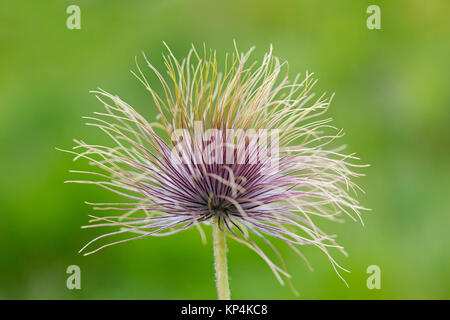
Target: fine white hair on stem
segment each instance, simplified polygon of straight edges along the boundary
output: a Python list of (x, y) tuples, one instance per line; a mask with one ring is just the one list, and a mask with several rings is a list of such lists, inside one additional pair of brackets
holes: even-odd
[[(124, 198), (124, 202), (114, 203), (109, 202), (89, 203), (96, 210), (118, 213), (102, 217), (92, 216), (91, 224), (85, 227), (105, 228), (116, 227), (116, 231), (102, 234), (85, 245), (81, 250), (87, 255), (112, 245), (150, 236), (166, 236), (191, 228), (197, 228), (205, 241), (203, 226), (217, 220), (219, 227), (228, 237), (246, 245), (266, 262), (280, 283), (290, 278), (281, 255), (271, 240), (277, 239), (284, 242), (312, 268), (300, 250), (304, 246), (315, 246), (323, 252), (338, 275), (343, 279), (339, 271), (346, 271), (332, 256), (333, 249), (347, 255), (332, 235), (328, 235), (316, 224), (321, 220), (342, 222), (341, 215), (362, 223), (361, 211), (366, 210), (354, 196), (363, 190), (352, 180), (363, 175), (355, 171), (363, 167), (354, 153), (345, 154), (342, 146), (336, 146), (336, 142), (343, 136), (343, 131), (331, 125), (331, 118), (321, 118), (327, 111), (333, 96), (320, 95), (317, 99), (312, 91), (316, 80), (310, 72), (289, 79), (287, 62), (274, 56), (272, 46), (260, 62), (249, 62), (253, 49), (240, 53), (235, 43), (235, 52), (226, 55), (222, 68), (215, 52), (204, 47), (199, 52), (193, 45), (185, 59), (179, 61), (165, 43), (168, 54), (163, 56), (166, 73), (161, 73), (143, 53), (146, 69), (141, 68), (136, 57), (136, 69), (133, 73), (149, 93), (157, 113), (156, 121), (149, 121), (119, 97), (100, 89), (92, 91), (105, 109), (85, 118), (88, 126), (96, 127), (110, 138), (111, 144), (107, 146), (87, 143), (77, 139), (72, 150), (61, 150), (74, 155), (74, 161), (84, 158), (93, 169), (70, 171), (86, 177), (66, 182), (96, 185)], [(277, 132), (276, 139), (272, 137), (268, 145), (274, 152), (266, 153), (260, 140), (253, 140), (247, 132)], [(128, 233), (131, 237), (92, 247), (99, 241)], [(152, 85), (155, 79), (160, 83), (160, 87)], [(280, 265), (274, 262), (270, 256), (277, 258)], [(227, 155), (232, 162), (223, 162)], [(266, 254), (262, 246), (271, 249)], [(244, 157), (238, 157), (245, 150)]]

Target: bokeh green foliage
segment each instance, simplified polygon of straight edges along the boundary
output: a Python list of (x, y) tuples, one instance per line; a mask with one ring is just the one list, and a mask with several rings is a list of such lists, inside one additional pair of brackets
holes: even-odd
[[(450, 26), (448, 1), (374, 1), (260, 0), (196, 1), (192, 0), (138, 1), (9, 1), (0, 3), (0, 129), (2, 181), (0, 185), (0, 298), (75, 299), (87, 298), (162, 299), (215, 299), (211, 237), (206, 245), (202, 245), (197, 230), (188, 231), (168, 238), (148, 238), (109, 248), (93, 256), (83, 257), (76, 251), (101, 230), (81, 230), (92, 210), (83, 201), (109, 201), (114, 196), (90, 186), (64, 185), (63, 181), (72, 178), (67, 169), (86, 168), (87, 163), (72, 163), (69, 155), (55, 151), (55, 147), (71, 148), (71, 138), (85, 138), (91, 142), (107, 140), (97, 131), (84, 126), (81, 117), (102, 107), (88, 91), (100, 87), (120, 96), (148, 118), (155, 117), (155, 108), (149, 95), (128, 70), (134, 68), (134, 58), (144, 51), (157, 67), (162, 68), (163, 40), (167, 42), (177, 57), (184, 57), (192, 43), (215, 48), (219, 54), (233, 50), (233, 38), (242, 51), (256, 45), (254, 58), (259, 60), (272, 43), (276, 55), (289, 61), (292, 74), (309, 70), (319, 79), (315, 92), (336, 92), (330, 112), (336, 126), (345, 128), (346, 136), (342, 139), (350, 152), (357, 151), (363, 162), (372, 165), (358, 181), (368, 194), (360, 196), (362, 203), (374, 210), (364, 216), (365, 227), (348, 220), (345, 224), (324, 224), (325, 231), (337, 235), (351, 256), (336, 258), (352, 272), (345, 275), (349, 288), (336, 276), (324, 255), (313, 247), (304, 250), (315, 270), (311, 272), (293, 252), (280, 245), (295, 285), (303, 299), (359, 299), (450, 298), (450, 252), (449, 248), (450, 204), (450, 110), (449, 72), (450, 68)], [(229, 258), (233, 298), (295, 299), (289, 289), (279, 285), (264, 262), (244, 246), (230, 243)], [(382, 30), (367, 30), (366, 25), (366, 7), (374, 2), (381, 6)], [(82, 271), (82, 290), (66, 290), (66, 266), (78, 264)], [(71, 4), (80, 5), (82, 17), (82, 30), (67, 30), (66, 25), (66, 7)], [(366, 267), (379, 264), (382, 272), (382, 290), (368, 290), (366, 286)]]

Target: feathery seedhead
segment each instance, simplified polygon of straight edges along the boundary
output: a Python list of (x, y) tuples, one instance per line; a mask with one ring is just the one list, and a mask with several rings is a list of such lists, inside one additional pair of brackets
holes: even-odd
[[(329, 253), (329, 248), (336, 248), (345, 254), (334, 238), (319, 229), (313, 221), (320, 218), (337, 221), (339, 215), (345, 214), (355, 220), (360, 218), (360, 211), (364, 209), (353, 196), (360, 188), (350, 179), (362, 175), (352, 171), (352, 167), (363, 167), (354, 163), (357, 157), (340, 153), (343, 148), (332, 148), (331, 143), (343, 133), (330, 125), (331, 119), (310, 120), (325, 114), (331, 100), (323, 96), (315, 100), (311, 90), (316, 81), (309, 72), (301, 81), (299, 75), (292, 81), (288, 80), (287, 64), (274, 57), (271, 48), (259, 65), (255, 62), (249, 66), (248, 61), (253, 48), (244, 54), (237, 51), (225, 59), (224, 70), (220, 72), (215, 52), (204, 50), (201, 56), (193, 46), (184, 60), (178, 61), (167, 46), (168, 55), (163, 57), (167, 71), (166, 78), (144, 57), (147, 65), (160, 81), (162, 89), (160, 94), (151, 86), (138, 64), (134, 74), (150, 93), (158, 112), (157, 121), (149, 122), (121, 99), (102, 90), (93, 91), (106, 110), (88, 118), (87, 125), (97, 127), (111, 138), (113, 146), (90, 145), (78, 139), (71, 153), (75, 154), (74, 160), (85, 158), (97, 171), (73, 171), (96, 178), (91, 180), (73, 180), (68, 182), (93, 184), (111, 191), (127, 199), (124, 203), (90, 203), (97, 210), (110, 210), (124, 213), (115, 216), (91, 217), (94, 224), (84, 227), (121, 227), (118, 231), (103, 234), (89, 242), (81, 251), (100, 239), (116, 235), (134, 233), (132, 237), (108, 243), (86, 253), (90, 254), (111, 245), (148, 236), (167, 236), (196, 226), (204, 239), (202, 227), (215, 218), (227, 236), (246, 245), (266, 261), (279, 281), (283, 283), (283, 276), (289, 277), (280, 254), (269, 239), (274, 238), (281, 239), (304, 259), (299, 247), (312, 244), (325, 253), (335, 270), (342, 269)], [(259, 245), (268, 246), (280, 260), (281, 267), (274, 263)]]

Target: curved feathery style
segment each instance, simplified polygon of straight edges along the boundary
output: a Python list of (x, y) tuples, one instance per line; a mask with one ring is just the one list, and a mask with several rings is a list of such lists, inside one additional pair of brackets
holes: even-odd
[[(315, 100), (311, 90), (316, 81), (309, 72), (301, 81), (299, 75), (292, 81), (288, 80), (288, 65), (272, 55), (272, 47), (260, 64), (248, 62), (252, 49), (245, 53), (236, 52), (225, 59), (224, 70), (220, 72), (215, 52), (204, 50), (201, 54), (193, 47), (182, 61), (178, 61), (169, 49), (164, 59), (168, 76), (164, 76), (144, 57), (147, 65), (160, 81), (162, 87), (159, 94), (150, 84), (138, 64), (135, 75), (150, 93), (158, 110), (157, 121), (149, 122), (119, 97), (100, 90), (94, 92), (105, 110), (86, 118), (89, 126), (97, 127), (111, 138), (113, 146), (90, 145), (78, 139), (71, 153), (75, 155), (74, 161), (83, 157), (97, 170), (91, 171), (71, 171), (91, 176), (92, 180), (74, 180), (66, 182), (93, 184), (113, 192), (127, 199), (124, 203), (89, 203), (97, 210), (119, 211), (119, 215), (99, 217), (91, 216), (93, 224), (84, 227), (121, 227), (115, 231), (101, 235), (86, 244), (82, 252), (101, 239), (123, 234), (133, 234), (128, 238), (110, 242), (85, 253), (90, 254), (111, 245), (149, 236), (166, 236), (191, 228), (197, 228), (204, 239), (203, 227), (215, 221), (226, 236), (246, 245), (265, 260), (282, 285), (285, 277), (289, 278), (280, 254), (270, 240), (281, 239), (304, 259), (299, 247), (307, 245), (316, 246), (327, 256), (337, 273), (343, 269), (332, 257), (328, 250), (335, 248), (346, 254), (331, 236), (320, 230), (312, 220), (323, 219), (339, 221), (338, 216), (344, 214), (355, 220), (360, 219), (360, 211), (364, 209), (354, 197), (359, 187), (350, 179), (361, 175), (353, 171), (357, 157), (341, 153), (342, 148), (332, 148), (334, 140), (342, 136), (342, 131), (330, 125), (331, 119), (310, 120), (325, 114), (331, 100), (323, 96)], [(273, 252), (268, 256), (260, 246), (267, 246)], [(280, 264), (273, 262), (270, 255), (278, 257)]]

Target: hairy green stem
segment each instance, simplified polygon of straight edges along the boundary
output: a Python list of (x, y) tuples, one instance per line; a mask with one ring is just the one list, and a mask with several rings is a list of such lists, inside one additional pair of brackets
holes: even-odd
[(230, 294), (228, 277), (227, 262), (226, 254), (227, 250), (226, 240), (226, 236), (224, 232), (220, 230), (218, 220), (218, 218), (216, 217), (213, 224), (214, 247), (215, 265), (216, 276), (216, 280), (218, 295), (218, 300), (230, 300)]

